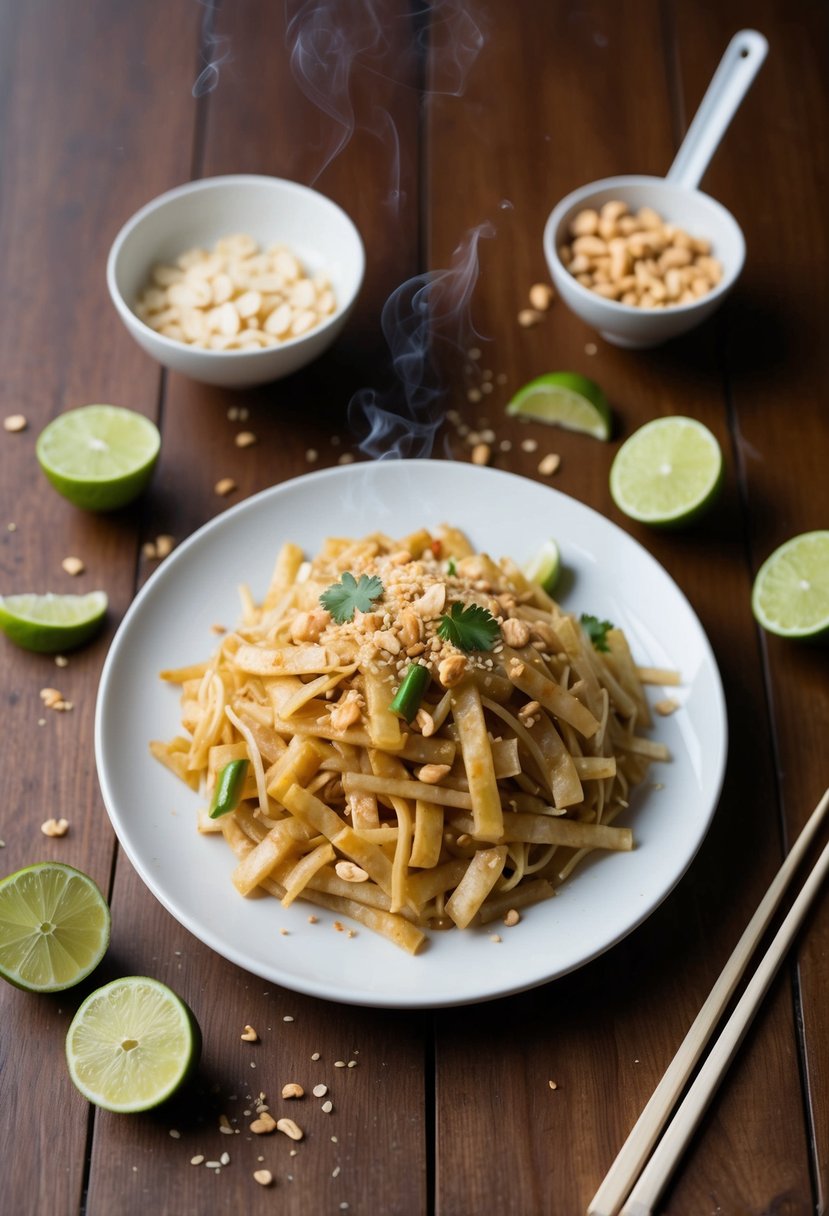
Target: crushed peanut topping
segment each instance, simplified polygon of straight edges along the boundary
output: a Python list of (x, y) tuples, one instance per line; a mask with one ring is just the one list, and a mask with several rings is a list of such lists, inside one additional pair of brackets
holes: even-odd
[(258, 1184), (264, 1187), (272, 1185), (274, 1179), (270, 1170), (266, 1169), (259, 1169), (253, 1172), (253, 1178)]
[(258, 1042), (259, 1038), (258, 1034), (252, 1026), (246, 1024), (243, 1031), (240, 1036), (241, 1040), (248, 1042)]
[(4, 423), (4, 429), (10, 433), (16, 433), (21, 432), (26, 429), (28, 422), (24, 415), (20, 414), (5, 416)]
[(237, 487), (235, 482), (231, 477), (226, 477), (221, 479), (214, 485), (214, 491), (217, 496), (227, 496), (236, 490)]
[(250, 1125), (250, 1130), (256, 1135), (271, 1134), (277, 1127), (277, 1123), (267, 1111), (263, 1111)]
[(285, 1084), (282, 1088), (281, 1093), (282, 1099), (297, 1099), (303, 1097), (305, 1092), (302, 1086), (295, 1082)]
[(68, 556), (62, 560), (61, 564), (64, 571), (71, 576), (77, 576), (81, 574), (85, 571), (85, 566), (82, 560), (76, 556)]

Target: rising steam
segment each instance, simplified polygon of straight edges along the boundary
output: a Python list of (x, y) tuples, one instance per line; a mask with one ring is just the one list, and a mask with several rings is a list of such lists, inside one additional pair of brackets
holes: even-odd
[(381, 313), (381, 328), (390, 352), (394, 382), (384, 392), (369, 388), (359, 390), (349, 402), (348, 421), (355, 433), (364, 435), (359, 444), (360, 451), (375, 459), (402, 458), (426, 458), (431, 454), (435, 435), (444, 417), (445, 386), (441, 383), (439, 359), (443, 347), (464, 351), (475, 334), (470, 315), (470, 301), (478, 275), (478, 240), (495, 235), (491, 225), (482, 225), (472, 230), (454, 253), (450, 269), (424, 273), (407, 280), (390, 295)]
[[(336, 123), (337, 130), (313, 181), (348, 144), (358, 126), (372, 133), (387, 146), (399, 146), (392, 115), (377, 105), (367, 114), (356, 114), (354, 100), (354, 79), (358, 72), (372, 73), (402, 87), (418, 81), (428, 52), (430, 78), (426, 85), (429, 93), (461, 96), (470, 71), (485, 41), (480, 24), (471, 14), (469, 0), (417, 0), (413, 3), (402, 3), (396, 16), (376, 0), (286, 0), (286, 38), (293, 75), (306, 96)], [(389, 195), (392, 200), (396, 189), (394, 174)]]
[(198, 0), (204, 9), (201, 26), (200, 54), (204, 65), (192, 87), (192, 96), (198, 98), (213, 91), (218, 86), (221, 65), (230, 59), (230, 40), (225, 36), (216, 33), (216, 17), (220, 4), (220, 0)]

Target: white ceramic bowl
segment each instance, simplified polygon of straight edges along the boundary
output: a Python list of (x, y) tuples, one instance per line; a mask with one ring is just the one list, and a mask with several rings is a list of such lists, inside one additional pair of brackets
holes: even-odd
[[(543, 236), (544, 251), (555, 287), (565, 304), (612, 344), (632, 349), (656, 346), (695, 327), (717, 309), (735, 284), (745, 260), (745, 242), (741, 229), (728, 210), (708, 195), (658, 177), (638, 176), (621, 176), (597, 181), (572, 192), (560, 201), (549, 216)], [(578, 282), (562, 263), (557, 250), (570, 239), (569, 224), (577, 213), (586, 208), (599, 209), (604, 203), (617, 199), (625, 202), (632, 212), (643, 206), (652, 207), (666, 222), (678, 225), (694, 236), (711, 240), (713, 255), (723, 264), (722, 280), (708, 294), (691, 303), (674, 305), (663, 309), (642, 309), (603, 298)]]
[[(316, 191), (292, 181), (257, 175), (233, 175), (194, 181), (164, 193), (141, 208), (122, 228), (111, 247), (107, 264), (107, 284), (115, 307), (134, 340), (161, 365), (208, 384), (240, 388), (266, 383), (292, 373), (318, 357), (339, 335), (354, 305), (363, 280), (365, 261), (364, 246), (354, 223), (338, 205)], [(307, 333), (271, 347), (239, 351), (217, 351), (195, 347), (157, 333), (140, 319), (133, 309), (155, 263), (173, 260), (191, 247), (212, 248), (220, 238), (236, 233), (249, 233), (263, 246), (283, 242), (299, 259), (308, 274), (327, 273), (336, 298), (335, 311)]]

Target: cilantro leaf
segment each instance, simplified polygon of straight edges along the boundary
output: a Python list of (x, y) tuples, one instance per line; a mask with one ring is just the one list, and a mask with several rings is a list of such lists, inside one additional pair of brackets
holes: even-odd
[(437, 632), (442, 639), (452, 643), (463, 651), (482, 650), (490, 650), (500, 633), (500, 627), (488, 610), (477, 605), (464, 606), (457, 601), (451, 605), (449, 612), (442, 615)]
[(602, 652), (610, 652), (606, 636), (608, 631), (614, 628), (613, 624), (608, 621), (600, 621), (597, 617), (583, 613), (580, 618), (580, 622), (596, 650)]
[(447, 572), (448, 576), (453, 577), (457, 575), (457, 569), (454, 557), (450, 557), (447, 564)]
[(376, 576), (361, 575), (358, 582), (350, 571), (345, 571), (340, 580), (323, 591), (319, 598), (320, 602), (330, 613), (337, 624), (343, 624), (353, 620), (356, 611), (366, 612), (370, 611), (374, 600), (382, 596), (384, 589), (381, 580)]

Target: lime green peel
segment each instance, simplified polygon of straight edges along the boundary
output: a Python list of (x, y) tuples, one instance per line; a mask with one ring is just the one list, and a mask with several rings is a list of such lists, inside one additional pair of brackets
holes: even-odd
[(93, 511), (110, 511), (123, 506), (138, 496), (148, 484), (160, 450), (160, 436), (155, 424), (137, 412), (106, 404), (94, 404), (64, 412), (46, 426), (38, 438), (36, 448), (37, 459), (46, 477), (59, 492), (76, 506)]
[(796, 639), (813, 639), (829, 634), (829, 531), (823, 530), (797, 535), (776, 549), (761, 566), (754, 581), (752, 596), (752, 612), (764, 629), (779, 636)]
[(651, 421), (637, 430), (622, 444), (613, 461), (610, 474), (610, 493), (618, 508), (632, 519), (656, 526), (677, 526), (691, 522), (714, 501), (720, 488), (723, 474), (723, 459), (719, 443), (709, 429), (695, 419), (679, 416), (668, 416)]
[(99, 631), (105, 619), (108, 603), (106, 594), (99, 590), (84, 595), (62, 594), (22, 594), (0, 597), (0, 628), (13, 643), (27, 650), (43, 653), (55, 653), (76, 648), (86, 643)]
[(545, 374), (531, 381), (517, 392), (506, 408), (508, 414), (556, 425), (603, 440), (611, 438), (612, 416), (605, 394), (595, 382), (578, 373), (561, 371)]
[(134, 976), (118, 979), (91, 993), (81, 1005), (71, 1023), (66, 1040), (66, 1056), (71, 1079), (82, 1094), (91, 1102), (107, 1110), (120, 1113), (144, 1111), (158, 1106), (172, 1096), (188, 1078), (198, 1063), (201, 1047), (201, 1035), (196, 1019), (184, 1001), (163, 983), (149, 977)]
[(41, 862), (22, 869), (0, 880), (0, 975), (16, 987), (39, 993), (62, 991), (79, 983), (98, 965), (106, 951), (110, 935), (110, 913), (106, 901), (94, 881), (82, 872), (64, 863)]

